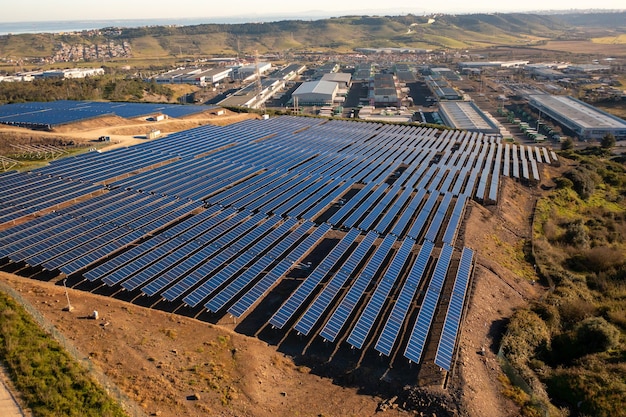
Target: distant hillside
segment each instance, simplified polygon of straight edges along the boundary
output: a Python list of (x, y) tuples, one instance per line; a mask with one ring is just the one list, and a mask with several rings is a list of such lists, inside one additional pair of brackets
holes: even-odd
[(409, 47), (430, 49), (453, 48), (482, 48), (494, 45), (524, 45), (543, 40), (565, 38), (577, 25), (615, 28), (617, 23), (624, 25), (626, 15), (622, 13), (544, 15), (530, 14), (498, 14), (487, 14), (415, 16), (348, 16), (313, 21), (291, 20), (263, 23), (229, 24), (205, 24), (186, 26), (156, 26), (103, 31), (101, 35), (88, 32), (76, 35), (30, 34), (0, 36), (0, 56), (13, 58), (36, 57), (46, 58), (54, 55), (60, 47), (93, 45), (98, 46), (110, 44), (130, 45), (133, 59), (195, 58), (209, 55), (222, 56), (250, 53), (255, 50), (261, 52), (282, 52), (332, 50), (339, 52), (348, 52), (358, 47)]
[(557, 19), (567, 25), (581, 28), (588, 27), (594, 28), (617, 29), (626, 30), (626, 12), (616, 12), (614, 13), (583, 13), (561, 14), (552, 15), (549, 17)]

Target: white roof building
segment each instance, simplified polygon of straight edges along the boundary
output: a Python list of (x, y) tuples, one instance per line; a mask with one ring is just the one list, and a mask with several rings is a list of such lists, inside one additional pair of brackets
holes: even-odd
[(317, 81), (306, 82), (302, 84), (293, 92), (292, 96), (294, 100), (297, 99), (299, 105), (329, 105), (333, 103), (339, 89), (339, 85), (335, 82), (319, 80)]
[(603, 111), (595, 107), (569, 96), (557, 96), (542, 94), (529, 96), (529, 104), (536, 109), (540, 111), (543, 115), (547, 116), (571, 130), (581, 139), (600, 139), (608, 133), (613, 134), (617, 140), (626, 140), (626, 121)]

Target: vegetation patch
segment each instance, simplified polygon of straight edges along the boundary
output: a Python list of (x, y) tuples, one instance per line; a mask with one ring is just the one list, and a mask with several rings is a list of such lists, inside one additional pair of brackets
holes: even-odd
[(622, 160), (611, 155), (609, 142), (605, 148), (595, 147), (576, 152), (570, 150), (567, 155), (578, 162), (575, 167), (556, 180), (556, 189), (538, 202), (535, 214), (533, 237), (536, 262), (540, 271), (554, 286), (553, 291), (539, 302), (517, 312), (511, 320), (502, 343), (502, 351), (521, 376), (533, 387), (533, 391), (542, 393), (563, 411), (553, 408), (554, 415), (625, 416), (624, 399), (626, 395), (625, 337), (626, 333), (626, 257), (626, 169)]
[(92, 381), (85, 370), (64, 351), (61, 346), (42, 330), (22, 308), (4, 293), (0, 293), (0, 358), (7, 369), (17, 390), (21, 392), (24, 400), (35, 416), (95, 416), (115, 417), (127, 415), (118, 404), (108, 397), (104, 390)]

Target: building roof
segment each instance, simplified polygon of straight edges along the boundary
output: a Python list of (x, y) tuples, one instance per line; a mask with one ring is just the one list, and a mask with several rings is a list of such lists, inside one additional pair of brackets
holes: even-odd
[(626, 129), (626, 121), (604, 112), (595, 107), (569, 96), (556, 96), (544, 94), (540, 95), (530, 95), (529, 99), (533, 105), (544, 108), (570, 120), (579, 126), (587, 129), (594, 128), (605, 128)]
[(325, 94), (330, 95), (334, 94), (338, 86), (336, 82), (334, 82), (319, 80), (320, 81), (303, 82), (293, 93), (293, 95), (314, 94)]
[(351, 74), (347, 73), (329, 73), (323, 75), (322, 78), (323, 81), (337, 82), (342, 83), (350, 83), (352, 77)]
[(472, 102), (440, 102), (440, 110), (444, 115), (447, 120), (454, 128), (467, 130), (470, 131), (482, 131), (486, 133), (496, 132), (498, 129), (496, 125)]

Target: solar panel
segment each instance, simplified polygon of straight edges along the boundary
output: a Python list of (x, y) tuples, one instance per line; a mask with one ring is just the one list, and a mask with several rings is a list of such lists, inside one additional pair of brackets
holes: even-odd
[(369, 195), (372, 190), (377, 184), (372, 182), (366, 185), (362, 188), (340, 208), (328, 221), (330, 224), (337, 225), (341, 224), (341, 220), (345, 217), (363, 200)]
[(467, 196), (461, 194), (457, 199), (451, 216), (448, 221), (448, 224), (444, 233), (443, 242), (453, 246), (458, 231), (467, 200)]
[[(323, 224), (318, 227), (305, 239), (295, 248), (259, 281), (239, 300), (227, 311), (237, 318), (243, 315), (256, 301), (262, 297), (271, 286), (297, 262), (310, 248), (315, 246), (331, 228), (330, 225)], [(310, 229), (310, 223), (306, 223), (298, 229), (304, 231)], [(295, 240), (291, 240), (287, 243), (295, 244)]]
[[(208, 246), (201, 249), (191, 257), (187, 258), (172, 268), (160, 274), (158, 278), (142, 288), (143, 293), (150, 296), (154, 295), (181, 278), (183, 278), (165, 291), (176, 293), (171, 297), (174, 299), (187, 289), (201, 281), (222, 265), (237, 252), (237, 240), (243, 241), (249, 232), (257, 238), (266, 232), (275, 224), (276, 219), (271, 219), (256, 227), (265, 217), (261, 214), (257, 214), (238, 225)], [(162, 293), (163, 298), (169, 299)], [(202, 285), (206, 285), (206, 280)]]
[[(202, 300), (219, 287), (229, 276), (224, 274), (220, 274), (210, 277), (215, 271), (226, 265), (227, 261), (237, 254), (242, 249), (264, 234), (276, 224), (277, 218), (269, 219), (255, 228), (255, 226), (266, 216), (258, 214), (235, 228), (213, 243), (205, 250), (200, 251), (199, 255), (202, 260), (209, 260), (164, 292), (162, 297), (171, 301), (182, 295), (185, 291), (194, 286), (201, 283), (188, 297), (195, 300)], [(179, 268), (163, 275), (162, 281), (150, 288), (146, 287), (146, 291), (154, 294), (198, 265), (200, 263), (191, 261)]]
[[(234, 280), (229, 283), (225, 288), (210, 299), (204, 306), (210, 311), (217, 312), (229, 302), (254, 279), (257, 274), (264, 269), (273, 259), (269, 257), (259, 259)], [(259, 254), (269, 247), (276, 248), (276, 244), (299, 222), (293, 218), (287, 220), (281, 225), (275, 229), (249, 249), (244, 252), (232, 263), (225, 268), (224, 272), (233, 276), (238, 272), (242, 270), (245, 265), (251, 262), (259, 256)], [(270, 252), (276, 256), (281, 256), (271, 249)]]
[(366, 289), (384, 262), (396, 241), (395, 236), (389, 235), (383, 240), (365, 266), (362, 272), (357, 277), (337, 308), (333, 313), (320, 333), (323, 338), (333, 342), (362, 297)]
[(471, 266), (473, 258), (473, 251), (468, 248), (464, 248), (462, 254), (451, 297), (444, 323), (434, 362), (440, 367), (450, 372), (452, 364), (453, 355), (460, 325), (461, 318), (471, 272)]
[(433, 219), (431, 220), (430, 225), (426, 232), (425, 239), (435, 242), (439, 231), (447, 213), (449, 208), (452, 197), (452, 194), (446, 193), (443, 198), (437, 210)]
[(312, 328), (319, 320), (321, 316), (327, 309), (341, 288), (354, 272), (372, 246), (374, 242), (378, 237), (377, 233), (369, 232), (359, 245), (337, 272), (332, 277), (326, 285), (293, 328), (303, 334), (308, 335)]
[(405, 230), (413, 218), (426, 193), (426, 189), (420, 189), (413, 198), (401, 216), (392, 230), (391, 233), (396, 236), (399, 237), (403, 236)]
[(425, 271), (429, 259), (434, 246), (433, 242), (425, 241), (410, 272), (395, 303), (391, 313), (381, 333), (375, 346), (377, 351), (389, 357), (393, 347), (410, 308)]
[(425, 346), (426, 341), (438, 302), (440, 294), (454, 248), (444, 244), (440, 255), (436, 265), (434, 273), (419, 311), (418, 316), (405, 351), (404, 356), (412, 362), (419, 363)]
[[(354, 242), (361, 233), (356, 229), (352, 229), (344, 237), (328, 254), (291, 295), (273, 316), (270, 318), (269, 322), (273, 327), (282, 328), (326, 276)], [(317, 313), (321, 314), (322, 310)]]
[(398, 251), (395, 255), (388, 268), (379, 281), (373, 294), (359, 318), (347, 340), (353, 347), (360, 349), (362, 348), (366, 338), (371, 331), (372, 327), (398, 278), (400, 273), (410, 254), (415, 242), (410, 239), (406, 239)]
[(417, 240), (422, 230), (425, 226), (427, 221), (430, 216), (435, 205), (439, 197), (439, 192), (435, 192), (430, 194), (430, 196), (424, 205), (421, 209), (416, 219), (411, 228), (407, 234), (407, 236), (415, 240)]

